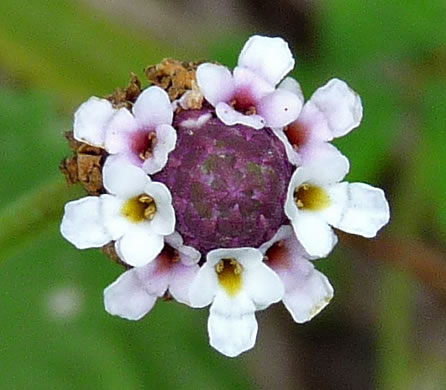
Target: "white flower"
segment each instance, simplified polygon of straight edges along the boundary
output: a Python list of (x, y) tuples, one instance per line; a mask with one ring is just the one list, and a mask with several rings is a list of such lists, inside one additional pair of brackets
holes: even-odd
[(341, 182), (349, 170), (348, 160), (340, 154), (324, 154), (307, 166), (297, 168), (290, 181), (285, 208), (285, 213), (290, 220), (296, 234), (297, 238), (308, 253), (313, 256), (323, 257), (327, 255), (338, 241), (332, 227), (351, 233), (367, 237), (374, 237), (379, 229), (390, 220), (389, 207), (382, 190), (363, 183), (353, 183)]
[(258, 36), (252, 36), (247, 42), (241, 52), (238, 61), (238, 65), (232, 73), (226, 67), (210, 63), (201, 64), (197, 69), (196, 77), (198, 85), (207, 101), (215, 107), (218, 118), (227, 125), (241, 124), (258, 129), (265, 127), (283, 127), (296, 119), (302, 107), (303, 101), (299, 96), (285, 88), (274, 88), (278, 83), (294, 66), (294, 60), (288, 45), (283, 39)]
[(153, 174), (161, 170), (167, 162), (168, 154), (175, 148), (177, 137), (175, 129), (171, 126), (173, 117), (173, 112), (168, 95), (164, 90), (155, 85), (144, 90), (138, 97), (131, 112), (126, 108), (114, 109), (109, 101), (93, 97), (81, 105), (75, 114), (73, 133), (76, 140), (104, 148), (110, 154), (119, 156), (123, 160), (142, 168), (147, 174)]
[(266, 264), (274, 270), (283, 282), (285, 289), (285, 293), (282, 300), (285, 306), (296, 322), (301, 323), (311, 320), (315, 316), (324, 308), (328, 305), (333, 296), (333, 289), (327, 278), (320, 272), (316, 270), (312, 262), (308, 260), (312, 258), (308, 255), (302, 246), (297, 240), (291, 226), (285, 224), (278, 231), (271, 240), (265, 243), (259, 248), (261, 252), (265, 254), (266, 260)]
[(104, 290), (104, 303), (107, 313), (131, 320), (138, 320), (147, 314), (153, 307), (157, 299), (165, 294), (168, 289), (173, 298), (180, 303), (189, 304), (189, 288), (199, 269), (198, 262), (200, 258), (200, 253), (192, 247), (183, 245), (183, 241), (179, 233), (175, 232), (165, 238), (167, 244), (154, 261), (142, 267), (133, 268), (125, 272), (114, 282)]
[(115, 248), (120, 258), (128, 264), (134, 266), (142, 266), (153, 260), (162, 250), (164, 243), (164, 236), (173, 233), (175, 225), (175, 216), (170, 193), (164, 184), (152, 181), (141, 169), (129, 164), (125, 164), (114, 157), (108, 157), (103, 170), (103, 176), (104, 186), (108, 193), (97, 197), (86, 197), (66, 204), (65, 211), (61, 226), (61, 232), (64, 237), (79, 249), (94, 247), (101, 247), (111, 241), (115, 241)]
[(278, 276), (262, 262), (263, 256), (259, 250), (252, 248), (235, 248), (231, 249), (217, 249), (208, 253), (206, 263), (202, 266), (190, 288), (190, 304), (194, 307), (204, 307), (211, 304), (208, 328), (210, 343), (213, 347), (226, 356), (233, 357), (253, 347), (255, 343), (258, 326), (254, 314), (256, 310), (264, 309), (271, 304), (281, 300), (284, 293), (284, 287)]
[[(361, 100), (358, 94), (351, 89), (344, 81), (337, 79), (332, 79), (325, 85), (317, 90), (305, 104), (297, 119), (286, 127), (285, 132), (282, 128), (273, 130), (285, 146), (291, 163), (305, 165), (318, 158), (322, 154), (341, 154), (338, 150), (328, 142), (338, 137), (344, 136), (360, 124), (363, 112)], [(301, 98), (302, 92), (298, 87), (286, 89), (293, 91)]]

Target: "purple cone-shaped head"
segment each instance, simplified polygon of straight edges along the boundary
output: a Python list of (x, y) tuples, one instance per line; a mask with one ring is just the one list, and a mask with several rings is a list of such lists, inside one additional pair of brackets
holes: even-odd
[(205, 255), (209, 251), (217, 248), (248, 247), (257, 247), (272, 237), (278, 229), (287, 219), (283, 211), (288, 187), (293, 168), (287, 159), (283, 145), (268, 128), (258, 130), (242, 125), (227, 126), (218, 119), (210, 109), (184, 111), (177, 114), (174, 123), (178, 136), (176, 148), (170, 155), (166, 167), (152, 178), (166, 184), (171, 192), (177, 220), (176, 229), (183, 237), (185, 244), (195, 247)]

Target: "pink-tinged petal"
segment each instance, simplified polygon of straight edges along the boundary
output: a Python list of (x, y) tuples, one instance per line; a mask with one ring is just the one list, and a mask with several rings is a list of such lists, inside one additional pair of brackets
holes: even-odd
[(142, 166), (143, 170), (148, 174), (153, 174), (158, 172), (162, 170), (166, 164), (168, 160), (168, 154), (175, 149), (177, 139), (177, 135), (176, 131), (172, 126), (168, 125), (161, 125), (156, 127), (156, 143), (154, 149), (153, 147), (152, 156), (147, 159)]
[(272, 238), (272, 239), (264, 243), (259, 249), (265, 254), (268, 265), (271, 268), (277, 273), (279, 273), (281, 269), (288, 269), (293, 259), (298, 258), (310, 259), (311, 257), (298, 241), (291, 225), (282, 225)]
[(296, 95), (301, 102), (302, 106), (304, 103), (304, 97), (301, 86), (300, 85), (294, 78), (290, 77), (286, 77), (278, 86), (277, 88), (279, 89), (288, 91)]
[(241, 67), (236, 67), (233, 72), (233, 76), (235, 85), (235, 92), (233, 97), (236, 101), (236, 106), (239, 106), (243, 111), (243, 107), (246, 110), (253, 106), (255, 107), (257, 102), (262, 98), (275, 90), (274, 86), (266, 81), (250, 69)]
[(232, 98), (235, 90), (234, 87), (234, 83), (232, 75), (228, 68), (223, 66), (209, 63), (205, 63), (198, 66), (196, 73), (197, 83), (206, 100), (215, 107), (220, 102), (229, 102)]
[(288, 137), (286, 136), (284, 132), (281, 128), (277, 129), (272, 128), (272, 130), (279, 140), (283, 143), (289, 162), (294, 165), (297, 166), (301, 165), (301, 158), (298, 152), (297, 151), (289, 141)]
[(135, 267), (140, 267), (145, 265), (154, 260), (164, 247), (164, 241), (162, 236), (155, 234), (150, 234), (143, 228), (136, 226), (126, 232), (115, 244), (122, 260), (128, 264)]
[(200, 269), (198, 265), (186, 266), (181, 263), (177, 263), (172, 267), (170, 275), (169, 290), (174, 299), (179, 302), (185, 304), (190, 305), (189, 297), (189, 293), (190, 287), (197, 274)]
[(328, 223), (335, 227), (348, 233), (357, 234), (368, 238), (376, 236), (378, 230), (388, 223), (390, 216), (389, 205), (382, 190), (363, 183), (348, 183), (344, 182), (335, 185), (329, 188), (329, 195), (333, 202), (332, 206), (324, 212), (325, 217)]
[(103, 170), (103, 180), (104, 186), (108, 192), (117, 196), (123, 199), (128, 199), (139, 195), (143, 193), (146, 186), (150, 182), (150, 178), (145, 173), (142, 169), (128, 163), (124, 163), (123, 159), (118, 155), (114, 156), (109, 156), (106, 160)]
[(329, 141), (334, 138), (345, 135), (360, 124), (362, 117), (362, 105), (360, 97), (343, 81), (336, 79), (332, 79), (324, 86), (318, 89), (312, 96), (305, 106), (302, 112), (302, 123), (311, 127), (311, 132), (318, 138), (322, 140)]
[(108, 100), (91, 97), (78, 108), (74, 115), (73, 135), (76, 140), (98, 147), (103, 147), (104, 144), (105, 130), (108, 123), (116, 111)]
[(265, 125), (265, 120), (260, 116), (255, 114), (253, 115), (245, 115), (235, 110), (229, 105), (225, 103), (221, 102), (216, 105), (216, 113), (219, 119), (226, 125), (231, 126), (236, 124), (240, 124), (245, 125), (251, 127), (255, 129), (262, 129)]
[(106, 311), (112, 315), (119, 316), (126, 319), (133, 320), (139, 320), (151, 310), (156, 302), (157, 296), (150, 294), (144, 289), (144, 285), (137, 274), (141, 272), (141, 269), (135, 268), (124, 273), (113, 283), (104, 290), (104, 303)]
[(155, 182), (149, 182), (143, 190), (154, 199), (156, 206), (156, 213), (150, 223), (151, 230), (155, 233), (161, 235), (168, 235), (174, 232), (175, 226), (175, 211), (172, 205), (172, 198), (169, 190), (163, 183)]
[(69, 202), (65, 206), (65, 210), (60, 229), (62, 236), (79, 249), (97, 247), (101, 247), (110, 242), (112, 238), (104, 226), (100, 206), (100, 198), (92, 196), (82, 198), (78, 200)]
[(277, 242), (282, 241), (291, 237), (294, 237), (293, 228), (289, 225), (282, 225), (270, 240), (262, 244), (259, 248), (260, 251), (265, 255), (268, 249), (269, 249)]
[(270, 305), (279, 301), (283, 298), (284, 292), (284, 287), (282, 282), (275, 272), (269, 268), (264, 263), (260, 263), (257, 267), (249, 269), (249, 272), (244, 273), (243, 288), (255, 304), (257, 309), (264, 309)]
[(120, 108), (110, 121), (105, 132), (105, 140), (104, 144), (105, 148), (110, 154), (123, 153), (130, 153), (130, 147), (132, 134), (138, 130), (138, 124), (130, 111), (125, 108)]
[(171, 268), (171, 259), (162, 251), (156, 258), (155, 260), (145, 265), (146, 266), (135, 268), (141, 270), (138, 274), (142, 284), (145, 290), (150, 294), (154, 296), (161, 297), (165, 294), (168, 288), (169, 281), (170, 277)]
[(122, 210), (125, 200), (112, 195), (106, 194), (100, 195), (100, 204), (103, 223), (106, 229), (111, 236), (112, 240), (116, 240), (120, 238), (124, 235), (126, 231), (130, 229), (132, 225), (131, 221), (123, 215)]
[(298, 116), (302, 108), (302, 103), (296, 95), (288, 91), (280, 89), (279, 89), (261, 99), (257, 105), (257, 111), (265, 120), (266, 126), (278, 128), (283, 127), (294, 121)]
[(238, 66), (246, 67), (260, 75), (260, 76), (273, 85), (276, 85), (287, 73), (291, 71), (294, 66), (294, 59), (287, 43), (282, 38), (274, 38), (259, 36), (252, 36), (244, 46), (239, 57)]
[(189, 294), (189, 300), (190, 306), (197, 308), (201, 308), (211, 304), (219, 287), (218, 279), (217, 274), (215, 270), (215, 264), (210, 264), (209, 262), (205, 262), (201, 267), (192, 283), (190, 287)]
[(138, 97), (133, 107), (133, 113), (139, 125), (146, 129), (154, 129), (159, 125), (166, 124), (170, 125), (172, 123), (173, 115), (173, 111), (168, 94), (162, 89), (156, 86), (152, 86), (144, 90)]
[(221, 353), (229, 357), (234, 357), (245, 351), (251, 349), (255, 344), (258, 328), (257, 322), (254, 314), (255, 310), (255, 306), (246, 296), (242, 295), (238, 296), (237, 299), (229, 299), (224, 295), (220, 294), (215, 299), (211, 307), (208, 322), (208, 330), (211, 346)]
[(165, 237), (165, 242), (173, 248), (177, 250), (180, 257), (181, 263), (187, 266), (191, 266), (192, 265), (197, 264), (201, 257), (201, 253), (194, 248), (190, 246), (184, 245), (182, 237), (179, 233), (175, 231), (175, 232)]
[(299, 116), (296, 121), (291, 124), (287, 130), (287, 134), (291, 142), (299, 148), (304, 147), (306, 143), (313, 141), (319, 142), (330, 141), (333, 139), (333, 134), (329, 127), (323, 112), (314, 104), (310, 101), (307, 101), (304, 105)]
[(337, 238), (331, 227), (329, 226), (327, 222), (315, 213), (307, 212), (299, 212), (298, 218), (291, 221), (294, 230), (297, 238), (304, 248), (311, 256), (326, 257), (337, 243)]
[(287, 286), (287, 290), (283, 299), (283, 303), (294, 319), (298, 323), (303, 323), (309, 321), (328, 305), (333, 296), (333, 289), (329, 281), (323, 274), (318, 271), (313, 269), (306, 277), (299, 277), (298, 274), (292, 282), (291, 277)]

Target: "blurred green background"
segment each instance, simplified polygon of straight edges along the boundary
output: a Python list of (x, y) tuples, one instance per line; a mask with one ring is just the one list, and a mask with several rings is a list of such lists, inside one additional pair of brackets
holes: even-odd
[[(188, 389), (397, 389), (431, 390), (446, 389), (446, 202), (446, 2), (440, 1), (331, 0), (326, 2), (233, 0), (210, 1), (112, 0), (1, 0), (0, 7), (0, 160), (2, 184), (0, 188), (0, 389)], [(367, 242), (342, 235), (340, 244), (330, 257), (316, 263), (335, 286), (335, 299), (318, 317), (304, 325), (295, 324), (280, 304), (258, 314), (259, 332), (256, 348), (236, 359), (224, 358), (208, 346), (206, 326), (207, 310), (196, 311), (174, 303), (158, 302), (151, 315), (135, 323), (111, 317), (103, 309), (102, 290), (123, 271), (96, 250), (79, 251), (62, 239), (58, 231), (64, 201), (82, 196), (80, 189), (67, 189), (66, 195), (50, 202), (47, 193), (54, 185), (65, 185), (57, 165), (69, 152), (62, 132), (70, 129), (73, 111), (91, 95), (103, 96), (126, 84), (131, 70), (143, 77), (143, 68), (169, 56), (184, 60), (211, 59), (233, 66), (244, 42), (252, 33), (283, 36), (293, 48), (297, 64), (293, 74), (302, 84), (306, 97), (332, 77), (344, 78), (362, 97), (365, 115), (361, 128), (335, 143), (351, 160), (350, 181), (363, 181), (385, 188), (391, 202), (392, 220), (377, 239)]]

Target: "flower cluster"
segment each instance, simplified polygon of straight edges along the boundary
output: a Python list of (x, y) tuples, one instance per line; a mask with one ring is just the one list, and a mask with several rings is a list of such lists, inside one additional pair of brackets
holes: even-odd
[[(152, 78), (153, 84), (121, 102), (93, 97), (79, 107), (74, 117), (73, 138), (78, 144), (95, 150), (101, 185), (89, 196), (67, 203), (61, 227), (61, 234), (79, 249), (108, 247), (128, 269), (104, 291), (105, 308), (111, 314), (137, 321), (150, 311), (159, 297), (168, 297), (195, 308), (210, 306), (208, 325), (210, 344), (224, 355), (234, 357), (254, 346), (258, 329), (255, 312), (281, 301), (298, 324), (309, 321), (327, 305), (333, 296), (333, 289), (327, 278), (314, 268), (314, 260), (328, 255), (338, 241), (333, 228), (371, 238), (389, 219), (389, 207), (382, 190), (360, 183), (350, 183), (343, 181), (349, 170), (349, 161), (329, 142), (357, 127), (363, 117), (360, 97), (341, 80), (334, 79), (318, 89), (306, 103), (298, 82), (287, 75), (294, 68), (294, 59), (286, 42), (280, 38), (252, 36), (242, 49), (237, 66), (232, 72), (226, 67), (212, 63), (203, 63), (186, 69), (179, 63), (168, 62), (165, 68), (159, 66), (164, 75)], [(182, 80), (174, 79), (180, 73)], [(172, 94), (171, 86), (178, 88)]]

